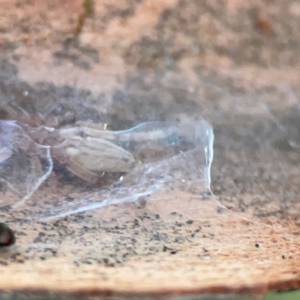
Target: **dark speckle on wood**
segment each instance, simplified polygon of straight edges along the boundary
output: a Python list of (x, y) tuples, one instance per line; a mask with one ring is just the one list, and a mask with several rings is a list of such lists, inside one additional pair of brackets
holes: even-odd
[(12, 229), (5, 224), (0, 222), (0, 247), (5, 247), (10, 246), (14, 244), (15, 244), (15, 235)]

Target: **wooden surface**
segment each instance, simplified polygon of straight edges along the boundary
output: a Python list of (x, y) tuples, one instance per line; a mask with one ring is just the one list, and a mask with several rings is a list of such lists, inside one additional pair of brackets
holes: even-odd
[(198, 294), (224, 294), (231, 293), (262, 294), (269, 290), (283, 290), (297, 287), (299, 280), (299, 228), (291, 222), (274, 218), (268, 221), (258, 220), (248, 215), (221, 209), (214, 199), (204, 200), (178, 192), (159, 197), (158, 200), (148, 201), (145, 208), (139, 210), (130, 204), (104, 208), (84, 216), (73, 216), (68, 219), (39, 224), (26, 224), (21, 220), (10, 223), (19, 236), (16, 246), (1, 254), (0, 266), (1, 274), (1, 289), (15, 291), (64, 293), (76, 295), (153, 296)]
[[(299, 152), (290, 141), (298, 143), (299, 113), (297, 109), (299, 90), (299, 3), (293, 0), (271, 4), (266, 1), (164, 1), (119, 1), (118, 5), (105, 1), (95, 1), (94, 11), (89, 14), (83, 7), (83, 1), (0, 1), (0, 101), (14, 100), (29, 111), (36, 110), (46, 114), (46, 108), (57, 105), (52, 113), (63, 121), (63, 113), (75, 111), (77, 119), (108, 123), (110, 129), (124, 129), (146, 120), (180, 121), (184, 122), (195, 121), (202, 115), (213, 125), (215, 132), (215, 157), (212, 172), (212, 189), (216, 198), (199, 197), (169, 189), (151, 197), (144, 208), (138, 208), (133, 204), (113, 206), (53, 221), (33, 222), (32, 218), (46, 202), (67, 205), (70, 193), (89, 193), (89, 188), (71, 176), (63, 176), (58, 168), (53, 175), (33, 197), (22, 213), (12, 213), (7, 207), (1, 210), (0, 221), (5, 222), (16, 232), (16, 246), (0, 251), (0, 291), (33, 294), (40, 292), (74, 295), (129, 296), (164, 296), (218, 294), (242, 294), (261, 295), (270, 290), (282, 290), (298, 288), (300, 283), (299, 225)], [(267, 104), (276, 118), (260, 104)]]

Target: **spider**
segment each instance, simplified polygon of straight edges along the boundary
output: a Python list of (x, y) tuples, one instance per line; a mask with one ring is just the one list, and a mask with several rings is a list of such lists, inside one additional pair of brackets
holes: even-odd
[[(30, 153), (36, 151), (32, 146), (32, 141), (38, 144), (46, 146), (50, 146), (50, 151), (51, 157), (66, 167), (72, 173), (86, 181), (92, 183), (98, 183), (105, 173), (127, 173), (134, 167), (135, 160), (132, 154), (116, 144), (116, 135), (112, 132), (106, 130), (106, 125), (78, 122), (72, 127), (58, 128), (56, 121), (52, 119), (46, 120), (38, 113), (31, 115), (21, 108), (13, 106), (9, 104), (0, 105), (1, 116), (7, 120), (12, 120), (10, 126), (15, 127), (16, 131), (22, 136), (24, 130), (31, 139), (25, 139), (21, 137), (16, 143), (17, 147), (26, 152)], [(10, 150), (0, 145), (0, 163), (10, 156)]]

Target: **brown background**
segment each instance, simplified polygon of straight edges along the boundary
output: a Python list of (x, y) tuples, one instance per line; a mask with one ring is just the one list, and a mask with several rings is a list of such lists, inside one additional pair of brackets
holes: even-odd
[[(299, 37), (300, 7), (297, 1), (193, 1), (187, 0), (149, 1), (143, 0), (97, 1), (90, 7), (88, 1), (25, 1), (0, 1), (0, 97), (6, 101), (12, 98), (30, 112), (37, 110), (46, 115), (44, 107), (50, 103), (60, 109), (50, 112), (62, 120), (65, 111), (73, 110), (77, 120), (89, 120), (108, 123), (110, 129), (122, 129), (147, 120), (166, 120), (186, 122), (197, 120), (203, 114), (215, 128), (215, 158), (212, 173), (212, 189), (216, 198), (207, 200), (176, 191), (164, 191), (140, 210), (132, 204), (106, 208), (52, 222), (30, 223), (30, 208), (19, 215), (3, 211), (2, 218), (16, 231), (17, 243), (14, 248), (2, 250), (0, 258), (0, 289), (7, 291), (65, 293), (79, 295), (145, 295), (150, 296), (219, 293), (262, 294), (269, 290), (291, 289), (299, 286), (298, 219), (298, 152), (288, 141), (298, 141), (298, 112), (300, 41)], [(85, 193), (90, 187), (74, 178), (62, 181), (57, 170), (46, 184), (34, 195), (33, 202), (40, 203), (57, 200), (64, 203), (70, 192)], [(272, 121), (273, 113), (277, 120), (287, 131), (282, 130)], [(229, 209), (222, 210), (215, 201), (221, 201)], [(272, 114), (263, 108), (262, 103), (267, 105)]]

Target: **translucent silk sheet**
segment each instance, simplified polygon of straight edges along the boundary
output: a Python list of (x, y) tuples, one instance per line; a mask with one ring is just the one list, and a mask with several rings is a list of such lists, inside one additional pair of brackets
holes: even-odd
[[(185, 125), (165, 122), (149, 122), (124, 131), (111, 131), (99, 130), (94, 126), (86, 123), (73, 127), (59, 130), (44, 127), (34, 128), (23, 126), (11, 121), (0, 121), (1, 141), (0, 163), (1, 189), (1, 194), (0, 206), (9, 205), (13, 210), (24, 209), (31, 205), (38, 209), (35, 217), (58, 217), (94, 209), (113, 204), (118, 204), (126, 202), (143, 201), (154, 192), (167, 188), (183, 190), (198, 195), (210, 190), (210, 170), (213, 157), (213, 129), (205, 120)], [(53, 167), (53, 159), (59, 164), (64, 163), (75, 176), (80, 174), (83, 179), (89, 179), (88, 175), (97, 175), (90, 178), (98, 178), (97, 190), (91, 193), (87, 192), (80, 194), (71, 191), (66, 199), (62, 197), (56, 201), (48, 201), (32, 199), (27, 201), (32, 195), (50, 175)], [(42, 145), (38, 142), (51, 141), (51, 145)], [(89, 171), (86, 175), (83, 171)], [(48, 139), (44, 138), (47, 133)]]
[(32, 195), (49, 176), (52, 173), (53, 163), (50, 152), (50, 147), (37, 144), (26, 133), (19, 125), (12, 121), (0, 121), (0, 200), (0, 205), (2, 206), (9, 205), (16, 206), (21, 204), (31, 197)]

